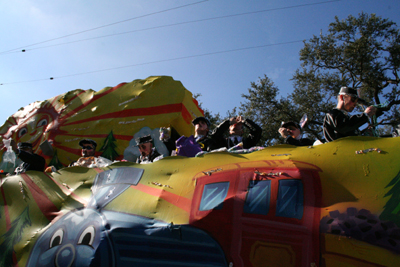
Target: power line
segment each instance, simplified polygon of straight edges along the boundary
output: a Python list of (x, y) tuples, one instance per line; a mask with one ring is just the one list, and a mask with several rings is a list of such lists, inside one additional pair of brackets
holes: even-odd
[(274, 46), (284, 45), (303, 42), (303, 40), (295, 40), (297, 41), (292, 41), (270, 44), (240, 48), (233, 49), (220, 51), (206, 53), (194, 55), (178, 57), (174, 58), (159, 60), (140, 63), (123, 66), (105, 69), (91, 71), (67, 75), (59, 76), (52, 77), (27, 81), (16, 82), (4, 83), (0, 83), (0, 85), (5, 85), (23, 83), (27, 83), (41, 81), (51, 80), (64, 78), (83, 75), (108, 71), (120, 69), (140, 66), (166, 62), (181, 60), (200, 57), (215, 55), (220, 54), (229, 53), (247, 50), (264, 48)]
[[(46, 46), (38, 47), (29, 50), (34, 50), (46, 48), (51, 47), (64, 45), (86, 41), (126, 34), (145, 31), (176, 26), (181, 25), (194, 23), (228, 18), (234, 17), (268, 12), (296, 8), (317, 5), (342, 1), (340, 0), (329, 0), (327, 1), (305, 4), (296, 5), (284, 7), (269, 9), (257, 11), (247, 12), (222, 16), (215, 17), (195, 20), (164, 25), (157, 26), (141, 29), (124, 32), (111, 34), (95, 37), (89, 38), (73, 41), (56, 44)], [(76, 33), (77, 34), (83, 33), (89, 31), (113, 25), (135, 19), (167, 11), (162, 11), (153, 13), (114, 23), (94, 28), (90, 30), (83, 31)], [(24, 47), (27, 47), (52, 41), (71, 36), (76, 34), (71, 34), (65, 36), (41, 42)], [(9, 52), (22, 52), (13, 50), (5, 51), (6, 52), (0, 52), (0, 55)], [(26, 48), (21, 51), (26, 53)], [(190, 5), (197, 4), (201, 2), (197, 2)], [(186, 6), (181, 6), (180, 8)], [(21, 49), (22, 48), (16, 48)]]
[(43, 41), (32, 44), (17, 48), (6, 51), (0, 52), (0, 54), (2, 54), (29, 47), (57, 40), (76, 35), (103, 28), (111, 26), (129, 21), (154, 15), (174, 10), (198, 4), (209, 1), (207, 0), (203, 0), (193, 3), (184, 5), (155, 12), (139, 16), (108, 24), (89, 29), (74, 33), (58, 37)]
[[(159, 63), (186, 59), (207, 56), (219, 54), (236, 52), (240, 51), (253, 49), (257, 49), (265, 47), (289, 44), (303, 42), (303, 40), (299, 40), (293, 41), (279, 43), (247, 47), (206, 53), (194, 55), (173, 58), (140, 63), (130, 65), (111, 68), (79, 73), (55, 77), (51, 77), (47, 78), (24, 81), (5, 83), (0, 83), (0, 85), (4, 85), (34, 82), (65, 78), (70, 77), (95, 73), (109, 71), (113, 70), (146, 65)], [(142, 31), (185, 24), (218, 19), (233, 17), (265, 12), (293, 8), (323, 4), (334, 2), (338, 2), (342, 0), (330, 0), (321, 2), (297, 5), (257, 11), (228, 15), (217, 17), (202, 19), (159, 26), (136, 30), (123, 33), (120, 33), (97, 37), (89, 38), (91, 39), (95, 39), (134, 32)], [(110, 25), (117, 24), (115, 23), (93, 28), (96, 29)], [(67, 43), (72, 43), (86, 40), (90, 39), (86, 39), (82, 40), (74, 41)], [(189, 5), (205, 2), (206, 1), (200, 1)], [(153, 14), (159, 13), (167, 11), (166, 10), (153, 13), (150, 14)], [(80, 32), (75, 34), (84, 33), (86, 31)], [(56, 39), (64, 38), (60, 37)], [(42, 42), (39, 43), (48, 42), (46, 41)], [(60, 43), (55, 45), (61, 45)], [(35, 49), (40, 49), (38, 48), (32, 48)], [(147, 14), (146, 16), (151, 15)], [(177, 7), (176, 9), (181, 7)], [(132, 18), (131, 20), (136, 18)]]

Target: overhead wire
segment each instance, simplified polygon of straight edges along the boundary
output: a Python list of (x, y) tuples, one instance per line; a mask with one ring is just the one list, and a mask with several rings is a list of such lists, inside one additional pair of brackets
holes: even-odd
[(174, 61), (192, 58), (201, 57), (219, 54), (235, 52), (247, 50), (256, 49), (274, 46), (290, 44), (303, 42), (303, 40), (294, 40), (296, 41), (291, 41), (272, 44), (261, 45), (248, 47), (239, 48), (227, 50), (218, 51), (199, 54), (179, 57), (160, 60), (146, 62), (117, 67), (91, 71), (72, 74), (69, 75), (57, 76), (41, 79), (26, 81), (16, 82), (4, 83), (0, 83), (0, 85), (4, 85), (22, 83), (26, 83), (40, 81), (51, 80), (70, 77), (75, 76), (84, 75), (101, 72), (120, 69), (133, 67), (153, 64), (165, 62)]
[(81, 34), (107, 27), (126, 22), (158, 14), (190, 6), (202, 3), (209, 1), (210, 0), (203, 0), (197, 2), (183, 5), (163, 10), (154, 12), (147, 14), (119, 21), (112, 23), (107, 24), (93, 28), (62, 36), (35, 43), (21, 47), (1, 52), (0, 53), (1, 54), (7, 53), (33, 46), (61, 39), (72, 36)]
[[(91, 29), (71, 34), (41, 42), (18, 48), (2, 52), (0, 52), (0, 55), (7, 53), (25, 52), (28, 51), (46, 48), (64, 45), (86, 41), (104, 38), (127, 34), (132, 33), (145, 31), (182, 25), (201, 22), (234, 17), (268, 12), (280, 10), (310, 6), (329, 3), (334, 2), (343, 1), (341, 0), (329, 0), (327, 1), (296, 5), (284, 7), (268, 9), (241, 13), (228, 15), (209, 18), (174, 23), (170, 24), (151, 27), (146, 28), (142, 29), (134, 30), (118, 33), (111, 34), (88, 38), (72, 41), (56, 44), (26, 49), (26, 47), (29, 47), (48, 42), (60, 39), (94, 30), (102, 28), (121, 23), (135, 19), (168, 11), (188, 6), (188, 5), (181, 6), (157, 12), (155, 12), (145, 15), (101, 26)], [(197, 4), (205, 1), (201, 1), (189, 5)], [(25, 48), (25, 49), (14, 51), (21, 48)]]
[[(104, 69), (85, 72), (67, 75), (51, 77), (47, 78), (16, 82), (4, 83), (0, 83), (0, 85), (16, 84), (58, 79), (63, 78), (107, 71), (138, 66), (160, 63), (164, 62), (180, 60), (199, 57), (214, 55), (218, 54), (229, 53), (246, 50), (255, 49), (272, 46), (291, 44), (296, 43), (302, 42), (305, 40), (294, 40), (296, 41), (291, 41), (272, 44), (267, 44), (226, 50), (199, 54), (166, 59), (147, 62), (140, 63), (117, 67)], [(132, 32), (142, 31), (159, 28), (165, 27), (169, 27), (178, 25), (198, 22), (218, 19), (245, 15), (265, 12), (285, 9), (301, 7), (328, 3), (342, 1), (340, 0), (329, 0), (327, 1), (292, 6), (249, 12), (229, 15), (223, 16), (197, 20), (153, 27), (121, 33), (113, 34), (105, 36), (89, 38), (90, 39), (94, 39), (112, 36), (120, 34), (124, 34)], [(116, 22), (116, 23), (100, 26), (92, 29), (96, 29), (116, 24), (121, 22)], [(79, 34), (91, 30), (85, 30), (75, 34)], [(206, 1), (201, 1), (195, 3), (189, 4), (191, 5), (200, 3)], [(151, 13), (152, 14), (160, 13), (168, 10), (162, 11)], [(78, 41), (67, 42), (69, 43), (78, 42), (84, 40), (76, 40)], [(54, 38), (52, 40), (59, 39), (66, 37), (65, 35), (64, 37)], [(39, 42), (41, 43), (48, 42), (51, 40)], [(147, 16), (151, 14), (140, 16), (142, 17)], [(180, 6), (175, 8), (176, 9), (184, 6)], [(32, 46), (40, 43), (38, 43), (30, 45)], [(139, 17), (128, 19), (131, 20)], [(60, 43), (55, 45), (61, 45)], [(128, 21), (124, 20), (123, 22)], [(72, 34), (67, 36), (74, 35)]]

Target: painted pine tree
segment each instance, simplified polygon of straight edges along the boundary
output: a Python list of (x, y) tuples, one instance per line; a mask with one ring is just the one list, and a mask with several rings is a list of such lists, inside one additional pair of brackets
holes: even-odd
[(384, 207), (384, 210), (379, 217), (381, 220), (386, 221), (390, 221), (395, 222), (398, 227), (400, 227), (400, 171), (391, 181), (385, 188), (393, 186), (385, 195), (384, 197), (386, 197), (390, 196), (390, 199), (389, 199)]
[(29, 206), (27, 206), (21, 214), (21, 215), (16, 218), (12, 223), (11, 227), (2, 237), (3, 241), (0, 245), (0, 266), (8, 267), (15, 266), (15, 263), (13, 261), (14, 245), (20, 242), (24, 228), (32, 224), (29, 215)]
[(60, 161), (59, 160), (57, 154), (57, 150), (55, 150), (54, 153), (53, 157), (49, 163), (48, 166), (53, 166), (58, 170), (64, 167)]
[(106, 138), (100, 150), (101, 151), (103, 152), (101, 156), (108, 159), (112, 160), (112, 161), (116, 159), (119, 155), (115, 150), (117, 146), (115, 143), (116, 140), (114, 136), (113, 135), (113, 131), (111, 131)]

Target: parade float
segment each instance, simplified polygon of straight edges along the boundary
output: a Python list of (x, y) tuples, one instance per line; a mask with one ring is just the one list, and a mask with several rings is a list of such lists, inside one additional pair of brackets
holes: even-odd
[[(3, 139), (11, 138), (34, 143), (37, 153), (42, 153), (50, 166), (60, 162), (56, 171), (43, 173), (34, 171), (12, 176), (1, 175), (0, 200), (0, 266), (241, 266), (398, 266), (400, 261), (400, 138), (353, 137), (311, 147), (298, 147), (283, 145), (255, 149), (202, 153), (192, 158), (176, 156), (167, 157), (150, 164), (133, 164), (136, 153), (134, 141), (137, 136), (151, 134), (157, 140), (160, 127), (172, 127), (184, 136), (192, 134), (191, 120), (202, 113), (192, 95), (178, 82), (169, 77), (151, 77), (95, 92), (76, 90), (42, 102), (34, 103), (11, 116), (0, 130)], [(79, 157), (80, 151), (77, 143), (82, 138), (95, 139), (99, 145), (97, 153), (114, 161), (111, 165), (91, 168), (65, 166)]]

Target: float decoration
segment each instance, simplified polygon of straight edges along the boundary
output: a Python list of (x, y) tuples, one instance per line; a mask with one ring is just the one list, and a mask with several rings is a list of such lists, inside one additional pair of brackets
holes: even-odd
[[(135, 80), (130, 83), (122, 83), (114, 87), (107, 87), (99, 91), (77, 89), (44, 101), (37, 101), (21, 109), (10, 117), (0, 129), (0, 149), (3, 149), (3, 140), (11, 138), (18, 142), (32, 142), (34, 152), (45, 157), (48, 164), (52, 163), (59, 168), (67, 166), (78, 158), (80, 154), (79, 140), (86, 138), (96, 140), (100, 149), (95, 156), (100, 155), (111, 160), (123, 160), (125, 151), (129, 151), (127, 160), (134, 161), (139, 154), (138, 149), (134, 147), (135, 143), (134, 136), (141, 133), (141, 129), (145, 128), (151, 130), (154, 139), (159, 139), (159, 127), (173, 127), (181, 135), (190, 135), (194, 132), (191, 123), (192, 119), (203, 114), (192, 94), (179, 82), (167, 76), (155, 76), (140, 80)], [(54, 153), (50, 156), (40, 149), (40, 145), (49, 142)], [(163, 146), (162, 142), (158, 142), (159, 149), (166, 155), (168, 151)]]
[[(47, 173), (31, 171), (15, 176), (0, 175), (0, 266), (226, 266), (244, 267), (275, 266), (397, 266), (400, 261), (400, 138), (351, 137), (312, 147), (296, 147), (288, 145), (207, 153), (202, 153), (193, 158), (177, 156), (164, 158), (151, 164), (139, 164), (117, 161), (106, 167), (96, 168), (70, 167)], [(41, 135), (28, 137), (35, 125), (41, 127), (45, 125), (43, 113), (31, 112), (27, 116), (15, 115), (15, 124), (1, 129), (4, 138), (14, 135), (23, 140), (42, 137), (55, 147), (52, 162), (56, 159), (66, 160), (79, 150), (71, 144), (78, 142), (79, 134), (84, 132), (84, 137), (97, 138), (99, 151), (117, 158), (128, 154), (125, 148), (133, 146), (134, 137), (140, 134), (156, 134), (161, 126), (174, 127), (177, 131), (191, 134), (192, 128), (188, 114), (201, 113), (188, 91), (182, 91), (189, 96), (184, 109), (168, 113), (150, 114), (145, 104), (137, 102), (134, 108), (129, 106), (129, 112), (137, 115), (129, 117), (125, 110), (106, 112), (96, 111), (101, 99), (98, 95), (118, 91), (106, 88), (97, 93), (80, 91), (70, 92), (57, 98), (54, 110), (64, 110), (69, 116), (55, 116)], [(131, 105), (153, 89), (162, 84), (177, 84), (170, 77), (154, 77), (147, 80), (137, 80), (127, 89), (148, 87), (122, 101), (123, 105)], [(122, 132), (131, 129), (127, 125), (140, 125), (131, 133)], [(81, 105), (72, 106), (72, 98), (80, 99)], [(94, 116), (79, 117), (80, 112), (90, 114)], [(165, 117), (169, 118), (171, 125), (165, 125)], [(102, 120), (115, 129), (106, 128)], [(62, 135), (54, 137), (52, 130)], [(367, 151), (360, 155), (354, 151)], [(170, 105), (163, 102), (162, 107)], [(100, 130), (92, 132), (97, 126)]]

